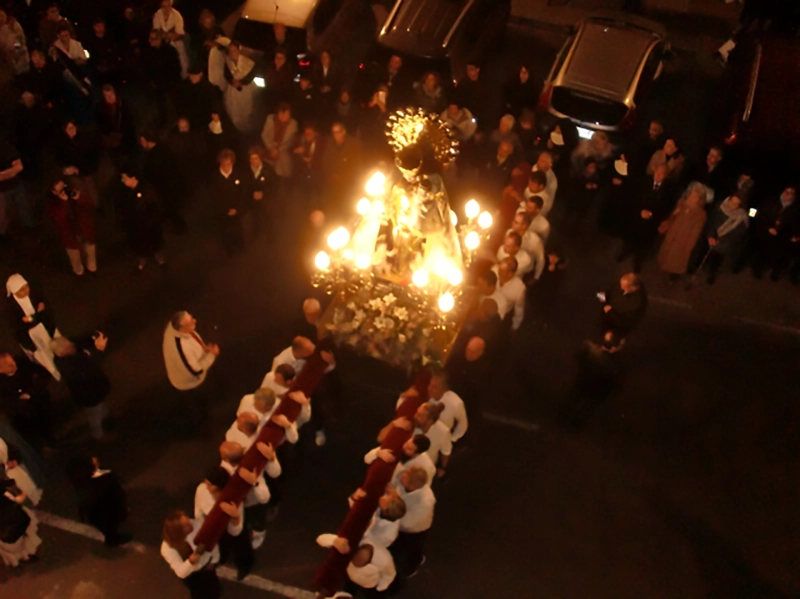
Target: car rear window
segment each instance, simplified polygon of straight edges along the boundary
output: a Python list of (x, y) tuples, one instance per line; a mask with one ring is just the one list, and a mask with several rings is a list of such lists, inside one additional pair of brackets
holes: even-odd
[(599, 125), (612, 126), (620, 124), (626, 116), (628, 109), (624, 104), (561, 86), (557, 86), (553, 90), (551, 104), (555, 110), (574, 119)]

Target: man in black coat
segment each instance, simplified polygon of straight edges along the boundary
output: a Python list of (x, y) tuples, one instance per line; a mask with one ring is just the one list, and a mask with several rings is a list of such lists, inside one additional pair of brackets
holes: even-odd
[(672, 195), (666, 179), (666, 166), (659, 166), (655, 171), (652, 178), (647, 180), (629, 200), (628, 208), (624, 212), (624, 223), (623, 246), (616, 262), (621, 262), (632, 255), (634, 259), (634, 266), (633, 270), (637, 273), (641, 271), (642, 261), (646, 258), (658, 232), (658, 226), (669, 213), (671, 206)]
[(124, 490), (115, 474), (109, 470), (100, 470), (98, 458), (89, 456), (80, 456), (72, 459), (67, 466), (67, 473), (77, 493), (80, 517), (103, 533), (106, 546), (117, 546), (128, 542), (133, 537), (128, 533), (122, 533), (118, 530), (128, 515), (127, 498)]
[(179, 56), (176, 49), (164, 41), (162, 33), (155, 29), (150, 32), (148, 45), (143, 48), (141, 54), (144, 71), (154, 98), (162, 123), (168, 122), (174, 109), (172, 96), (177, 85), (180, 81), (181, 69)]
[(213, 114), (221, 115), (225, 114), (218, 88), (209, 82), (205, 75), (202, 67), (198, 65), (193, 65), (189, 69), (187, 78), (179, 83), (176, 92), (176, 109), (179, 115), (186, 116), (189, 120), (192, 129), (196, 131), (203, 131), (207, 130)]
[(7, 415), (13, 427), (27, 440), (46, 446), (53, 444), (50, 395), (47, 386), (50, 376), (44, 368), (23, 356), (14, 356), (5, 352), (0, 354), (0, 410)]
[(246, 196), (248, 189), (243, 173), (236, 166), (236, 155), (231, 149), (223, 149), (218, 156), (219, 168), (214, 171), (211, 176), (211, 190), (213, 203), (216, 207), (223, 245), (230, 254), (243, 249), (242, 216), (247, 207)]
[(52, 344), (56, 363), (75, 403), (85, 410), (92, 437), (97, 440), (103, 439), (105, 435), (103, 424), (107, 411), (104, 401), (110, 391), (110, 382), (103, 369), (102, 356), (108, 341), (107, 337), (98, 331), (95, 335), (80, 338), (73, 342), (63, 336), (55, 339)]
[(142, 181), (145, 185), (153, 187), (162, 204), (162, 211), (167, 221), (176, 233), (183, 233), (188, 229), (182, 213), (185, 194), (185, 186), (178, 161), (167, 145), (159, 141), (155, 133), (147, 131), (140, 134), (140, 144), (143, 150), (141, 167)]
[[(767, 204), (759, 211), (755, 231), (755, 253), (752, 266), (754, 277), (761, 279), (765, 270), (772, 269), (771, 279), (775, 281), (779, 280), (794, 258), (796, 262), (800, 256), (800, 207), (796, 200), (796, 190), (794, 186), (787, 186), (782, 192), (778, 201), (772, 201)], [(793, 279), (797, 278), (797, 264), (793, 270)]]
[(706, 158), (691, 165), (686, 170), (684, 180), (686, 184), (696, 181), (705, 185), (714, 192), (713, 203), (718, 205), (727, 198), (733, 186), (733, 179), (727, 167), (727, 163), (723, 159), (723, 149), (718, 146), (712, 146), (709, 150)]
[(601, 319), (603, 332), (613, 331), (619, 337), (623, 339), (635, 328), (646, 312), (648, 304), (648, 296), (644, 285), (635, 273), (627, 273), (621, 277), (618, 284), (614, 285), (607, 291), (598, 295), (602, 305), (602, 312)]
[(257, 235), (268, 228), (270, 220), (274, 219), (274, 211), (271, 210), (274, 199), (272, 191), (277, 186), (277, 178), (273, 169), (264, 163), (261, 156), (262, 148), (255, 146), (248, 151), (249, 165), (245, 170), (243, 175), (247, 198), (245, 203), (252, 215), (254, 233)]

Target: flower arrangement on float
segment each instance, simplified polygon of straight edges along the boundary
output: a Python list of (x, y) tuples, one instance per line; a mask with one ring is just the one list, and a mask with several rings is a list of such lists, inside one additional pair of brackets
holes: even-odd
[(390, 117), (387, 129), (390, 145), (394, 148), (396, 169), (392, 173), (374, 172), (364, 185), (365, 195), (356, 201), (352, 222), (327, 233), (327, 249), (316, 253), (312, 283), (335, 297), (326, 325), (337, 343), (352, 347), (358, 352), (398, 366), (412, 367), (416, 364), (441, 363), (469, 307), (473, 294), (465, 282), (466, 271), (489, 232), (493, 218), (473, 199), (466, 203), (463, 223), (450, 207), (449, 197), (439, 170), (457, 156), (457, 142), (444, 122), (436, 115), (409, 109), (399, 111)]

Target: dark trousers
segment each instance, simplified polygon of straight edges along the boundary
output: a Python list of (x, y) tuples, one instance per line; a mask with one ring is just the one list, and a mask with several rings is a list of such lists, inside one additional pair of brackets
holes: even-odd
[(191, 599), (219, 599), (221, 596), (221, 587), (215, 569), (202, 569), (192, 574), (182, 581), (190, 591), (190, 595)]
[(245, 535), (250, 532), (262, 532), (266, 530), (268, 504), (258, 504), (245, 508), (244, 512), (245, 522), (245, 530), (240, 536)]
[(17, 431), (31, 443), (38, 445), (49, 445), (53, 443), (52, 427), (51, 404), (49, 392), (45, 391), (34, 394), (27, 400), (16, 399), (8, 404), (7, 412), (12, 425)]
[(628, 257), (633, 256), (634, 265), (633, 270), (637, 273), (641, 271), (643, 261), (647, 258), (653, 243), (655, 235), (649, 232), (647, 233), (642, 232), (630, 234), (624, 237), (622, 249), (617, 259), (620, 262)]
[(242, 223), (241, 216), (237, 214), (234, 216), (229, 216), (225, 215), (220, 225), (221, 229), (222, 243), (228, 253), (233, 253), (241, 250), (244, 244), (243, 239)]
[(342, 398), (342, 383), (337, 369), (326, 374), (321, 382), (312, 394), (311, 401), (311, 424), (314, 431), (319, 431), (324, 429), (327, 422), (333, 418), (339, 417), (343, 411)]
[(424, 557), (424, 546), (428, 531), (418, 532), (420, 533), (408, 533), (400, 532), (394, 543), (390, 546), (389, 550), (395, 562), (398, 577), (407, 577), (416, 571), (420, 566)]
[(229, 557), (232, 557), (235, 566), (240, 577), (243, 577), (251, 571), (254, 563), (254, 552), (251, 542), (249, 533), (243, 530), (239, 535), (233, 536), (228, 533), (224, 534), (219, 543), (221, 556), (220, 563), (226, 562)]
[(384, 596), (385, 592), (380, 592), (373, 588), (368, 589), (363, 587), (348, 579), (344, 586), (343, 591), (349, 593), (356, 599), (370, 599)]

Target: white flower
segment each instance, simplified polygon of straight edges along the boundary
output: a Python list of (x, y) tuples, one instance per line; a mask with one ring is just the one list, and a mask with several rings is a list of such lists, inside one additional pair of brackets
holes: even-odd
[(381, 299), (377, 298), (373, 299), (368, 302), (369, 307), (373, 310), (380, 311), (383, 307), (383, 303)]
[(407, 309), (401, 306), (397, 306), (394, 310), (394, 314), (399, 320), (404, 321), (408, 319), (408, 313)]
[(359, 309), (355, 312), (354, 316), (353, 321), (354, 324), (358, 323), (360, 324), (366, 318), (366, 314), (364, 311)]
[(397, 298), (391, 293), (390, 293), (385, 296), (384, 296), (383, 300), (387, 306), (388, 305), (389, 305), (396, 301)]
[(355, 310), (356, 308), (356, 306), (354, 302), (350, 302), (347, 304), (347, 308), (348, 308), (351, 310)]
[(398, 337), (398, 339), (400, 343), (404, 343), (407, 341), (407, 337), (405, 335), (401, 334), (399, 334)]

